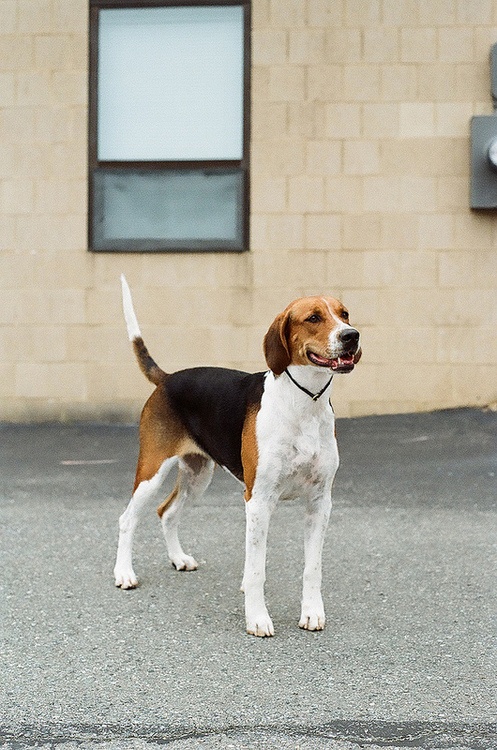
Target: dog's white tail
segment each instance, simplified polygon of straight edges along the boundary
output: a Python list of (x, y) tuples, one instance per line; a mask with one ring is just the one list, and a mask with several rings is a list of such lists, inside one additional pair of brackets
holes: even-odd
[(149, 381), (157, 385), (163, 382), (166, 374), (157, 364), (153, 359), (143, 341), (137, 318), (134, 309), (130, 289), (123, 273), (121, 276), (123, 308), (129, 339), (132, 342), (134, 351), (140, 368)]
[(134, 310), (131, 293), (130, 289), (124, 274), (121, 274), (122, 296), (122, 300), (124, 315), (127, 327), (129, 339), (131, 341), (141, 337), (141, 333), (136, 315)]

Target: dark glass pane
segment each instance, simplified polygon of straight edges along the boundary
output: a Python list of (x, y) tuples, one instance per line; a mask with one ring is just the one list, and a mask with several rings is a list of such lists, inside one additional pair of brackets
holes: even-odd
[(242, 170), (230, 168), (150, 170), (128, 168), (124, 169), (100, 169), (94, 173), (93, 250), (151, 251), (156, 250), (243, 250), (243, 208), (244, 176)]

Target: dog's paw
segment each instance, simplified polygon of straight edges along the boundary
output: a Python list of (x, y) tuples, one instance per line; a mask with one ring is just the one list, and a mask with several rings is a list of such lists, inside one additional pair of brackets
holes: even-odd
[(195, 559), (191, 556), (183, 553), (183, 554), (172, 556), (170, 558), (172, 564), (176, 570), (181, 571), (192, 571), (198, 569), (198, 564)]
[(303, 607), (299, 624), (300, 628), (311, 631), (319, 631), (324, 629), (325, 625), (325, 616), (324, 609), (321, 608), (317, 609), (304, 608)]
[(137, 588), (138, 584), (138, 579), (132, 569), (124, 571), (120, 571), (116, 569), (114, 570), (115, 582), (116, 587), (119, 587), (124, 590)]
[(272, 621), (267, 611), (265, 612), (261, 612), (257, 615), (253, 617), (247, 617), (246, 624), (247, 633), (255, 636), (264, 637), (274, 636), (274, 629)]

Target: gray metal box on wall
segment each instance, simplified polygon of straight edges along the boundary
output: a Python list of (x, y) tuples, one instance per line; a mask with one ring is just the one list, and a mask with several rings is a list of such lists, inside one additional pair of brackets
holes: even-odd
[(474, 116), (471, 121), (471, 170), (470, 193), (470, 207), (476, 209), (497, 209), (497, 115), (489, 115), (487, 116)]

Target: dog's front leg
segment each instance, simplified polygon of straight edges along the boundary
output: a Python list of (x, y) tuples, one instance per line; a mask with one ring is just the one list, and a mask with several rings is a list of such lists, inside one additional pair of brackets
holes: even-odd
[(274, 636), (273, 624), (266, 607), (264, 595), (267, 538), (270, 518), (277, 499), (254, 493), (251, 498), (246, 504), (246, 546), (245, 567), (242, 588), (245, 594), (245, 611), (247, 633), (259, 636)]
[(325, 612), (321, 592), (322, 570), (322, 549), (331, 511), (331, 485), (318, 496), (308, 499), (304, 537), (305, 561), (303, 580), (303, 587), (301, 617), (299, 623), (300, 628), (314, 631), (323, 629), (325, 625)]

